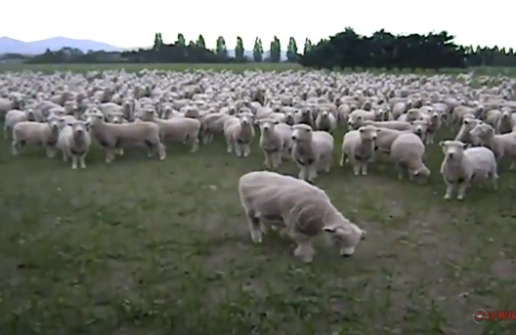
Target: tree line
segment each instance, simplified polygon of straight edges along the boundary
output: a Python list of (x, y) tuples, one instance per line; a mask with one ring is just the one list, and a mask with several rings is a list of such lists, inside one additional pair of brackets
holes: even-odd
[(161, 33), (155, 33), (152, 48), (116, 52), (93, 51), (85, 52), (77, 49), (65, 48), (58, 51), (47, 50), (45, 53), (31, 57), (9, 54), (2, 58), (19, 59), (27, 63), (195, 63), (291, 62), (307, 67), (322, 69), (355, 69), (359, 68), (416, 69), (463, 68), (473, 66), (516, 66), (516, 54), (513, 49), (464, 46), (456, 44), (452, 35), (445, 31), (437, 33), (395, 35), (382, 29), (369, 36), (358, 35), (351, 27), (314, 44), (310, 39), (305, 39), (303, 47), (299, 49), (296, 39), (290, 36), (288, 45), (284, 46), (276, 35), (268, 46), (264, 46), (261, 38), (257, 37), (253, 42), (252, 52), (248, 53), (242, 37), (237, 37), (234, 50), (230, 53), (224, 36), (217, 37), (215, 49), (209, 49), (202, 34), (195, 40), (187, 41), (183, 34), (178, 34), (174, 43), (165, 43)]

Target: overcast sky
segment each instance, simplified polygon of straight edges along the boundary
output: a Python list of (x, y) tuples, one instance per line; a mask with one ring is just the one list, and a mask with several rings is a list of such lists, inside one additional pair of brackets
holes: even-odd
[(178, 33), (183, 33), (187, 40), (195, 39), (202, 33), (209, 48), (214, 48), (217, 37), (221, 35), (225, 38), (228, 48), (234, 48), (237, 35), (243, 37), (245, 49), (251, 49), (257, 36), (262, 38), (265, 50), (275, 34), (279, 37), (283, 45), (287, 44), (289, 37), (294, 35), (301, 49), (306, 37), (315, 42), (343, 30), (347, 26), (353, 27), (358, 34), (368, 34), (383, 28), (392, 33), (424, 33), (445, 30), (456, 36), (457, 43), (487, 46), (516, 47), (516, 35), (512, 9), (509, 1), (421, 0), (408, 1), (396, 0), (385, 1), (377, 0), (301, 0), (295, 1), (276, 0), (234, 1), (224, 0), (205, 1), (195, 0), (155, 0), (133, 1), (106, 0), (68, 1), (60, 0), (18, 0), (5, 2), (2, 7), (3, 16), (0, 22), (0, 35), (7, 36), (29, 42), (58, 36), (99, 41), (125, 48), (151, 46), (155, 32), (161, 32), (165, 43), (174, 43)]

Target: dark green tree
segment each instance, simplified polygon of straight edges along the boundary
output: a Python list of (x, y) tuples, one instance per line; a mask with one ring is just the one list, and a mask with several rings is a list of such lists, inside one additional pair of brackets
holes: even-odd
[(295, 37), (290, 37), (286, 55), (289, 62), (296, 62), (297, 60), (298, 49), (296, 41), (294, 38)]
[(253, 58), (255, 62), (262, 62), (263, 60), (263, 52), (264, 52), (262, 43), (261, 39), (257, 37), (255, 40), (254, 46), (253, 49)]
[(303, 52), (305, 54), (311, 50), (312, 48), (312, 43), (310, 39), (306, 38), (305, 41)]
[(220, 36), (217, 39), (216, 43), (216, 47), (215, 52), (218, 56), (223, 58), (225, 59), (228, 57), (228, 53), (226, 43), (224, 37)]
[(182, 46), (186, 46), (186, 42), (185, 38), (183, 34), (179, 33), (177, 36), (176, 44), (178, 44)]
[(160, 33), (155, 33), (153, 47), (154, 50), (159, 51), (160, 47), (163, 45), (162, 34)]
[(242, 38), (241, 37), (237, 37), (237, 40), (235, 50), (235, 57), (237, 61), (241, 61), (245, 60), (245, 54), (244, 56), (245, 50)]
[(281, 61), (281, 44), (279, 39), (275, 36), (274, 36), (273, 40), (270, 45), (270, 61), (272, 62), (276, 62), (276, 63)]
[(206, 48), (205, 40), (204, 38), (202, 34), (201, 33), (198, 37), (196, 44), (199, 48), (207, 49)]

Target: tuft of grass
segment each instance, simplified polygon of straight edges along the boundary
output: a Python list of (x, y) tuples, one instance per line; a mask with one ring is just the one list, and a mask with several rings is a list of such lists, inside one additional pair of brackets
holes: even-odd
[[(244, 173), (262, 168), (263, 156), (255, 145), (250, 158), (240, 159), (226, 153), (224, 144), (219, 140), (191, 155), (186, 147), (168, 146), (168, 159), (163, 162), (148, 159), (142, 150), (127, 150), (127, 154), (110, 165), (104, 163), (102, 150), (95, 145), (87, 158), (87, 170), (73, 170), (59, 159), (48, 160), (40, 149), (29, 149), (19, 157), (11, 157), (8, 142), (0, 139), (0, 211), (3, 215), (0, 237), (0, 328), (4, 334), (278, 334), (514, 334), (514, 323), (474, 324), (472, 316), (476, 309), (494, 310), (510, 308), (515, 299), (515, 257), (514, 230), (516, 215), (513, 196), (516, 177), (502, 164), (500, 188), (497, 192), (471, 188), (463, 202), (442, 200), (444, 185), (438, 172), (442, 155), (437, 144), (430, 148), (428, 165), (433, 173), (428, 184), (419, 185), (398, 180), (395, 170), (388, 164), (374, 164), (368, 177), (353, 177), (350, 167), (338, 168), (336, 155), (332, 172), (321, 175), (318, 184), (327, 191), (336, 206), (347, 216), (369, 232), (368, 238), (360, 244), (354, 257), (345, 260), (322, 242), (316, 243), (317, 254), (312, 265), (303, 264), (292, 256), (294, 244), (270, 232), (262, 245), (252, 245), (237, 194), (237, 179)], [(281, 169), (282, 173), (297, 174), (295, 166), (288, 161)], [(336, 147), (340, 147), (342, 137), (339, 133)]]

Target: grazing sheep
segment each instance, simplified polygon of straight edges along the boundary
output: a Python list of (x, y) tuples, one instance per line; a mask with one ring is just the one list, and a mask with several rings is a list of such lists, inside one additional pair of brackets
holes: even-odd
[(293, 130), (291, 126), (283, 123), (279, 123), (278, 121), (269, 119), (263, 119), (258, 121), (261, 135), (260, 136), (259, 145), (265, 156), (265, 161), (264, 163), (268, 169), (276, 169), (282, 162), (282, 155), (290, 153), (292, 146), (292, 134)]
[(333, 133), (337, 126), (337, 122), (335, 116), (329, 111), (324, 110), (320, 112), (319, 113), (315, 121), (316, 129), (320, 131), (326, 131), (330, 133)]
[(106, 155), (105, 159), (106, 163), (111, 163), (115, 157), (115, 150), (129, 147), (138, 146), (143, 144), (147, 146), (149, 150), (148, 154), (150, 158), (156, 150), (160, 160), (164, 160), (166, 156), (165, 148), (161, 141), (160, 136), (159, 127), (156, 123), (142, 121), (133, 123), (116, 124), (106, 123), (102, 114), (99, 110), (98, 112), (86, 112), (87, 122), (91, 123), (91, 131), (93, 136), (105, 149)]
[(512, 132), (507, 134), (495, 134), (494, 128), (486, 123), (480, 122), (470, 133), (474, 136), (480, 138), (483, 146), (491, 150), (494, 154), (498, 162), (503, 158), (507, 157), (511, 160), (511, 164), (509, 169), (513, 170), (516, 166), (516, 133)]
[(48, 158), (54, 158), (56, 151), (56, 146), (60, 129), (60, 123), (58, 119), (53, 118), (44, 123), (28, 121), (23, 121), (18, 123), (13, 127), (12, 151), (12, 155), (18, 155), (20, 147), (27, 145), (40, 145), (45, 148)]
[(403, 131), (386, 128), (377, 128), (377, 135), (375, 143), (375, 150), (387, 155), (390, 155), (391, 149), (392, 144), (397, 137), (402, 134), (411, 133), (407, 131)]
[(399, 180), (403, 179), (403, 172), (407, 172), (410, 180), (413, 180), (415, 176), (430, 177), (430, 171), (423, 162), (423, 157), (425, 153), (425, 146), (420, 137), (412, 133), (405, 133), (399, 135), (393, 142), (391, 146), (390, 156), (395, 163), (399, 171), (398, 176)]
[(13, 110), (9, 111), (5, 116), (4, 127), (4, 138), (8, 140), (8, 135), (12, 135), (12, 130), (15, 125), (20, 122), (27, 121), (37, 121), (35, 112), (31, 109), (25, 110), (27, 111)]
[(201, 127), (201, 122), (195, 118), (183, 117), (179, 118), (163, 119), (158, 118), (154, 110), (147, 110), (142, 120), (156, 123), (159, 127), (160, 135), (162, 143), (175, 142), (182, 142), (191, 146), (191, 152), (193, 153), (197, 151), (199, 147), (199, 135)]
[(344, 160), (349, 161), (353, 167), (354, 174), (357, 176), (362, 175), (367, 175), (367, 164), (374, 159), (374, 151), (378, 128), (371, 126), (363, 126), (356, 130), (352, 130), (344, 135), (342, 147), (342, 153), (339, 165), (344, 166)]
[(455, 191), (457, 192), (457, 199), (461, 200), (465, 197), (465, 192), (472, 182), (483, 182), (490, 180), (494, 189), (497, 188), (498, 175), (497, 170), (497, 164), (494, 153), (486, 147), (478, 147), (466, 148), (467, 144), (457, 141), (451, 141), (447, 140), (439, 143), (443, 150), (444, 154), (444, 159), (441, 165), (440, 173), (442, 174), (446, 185), (446, 191), (444, 199), (449, 200)]
[(247, 216), (251, 238), (256, 243), (262, 243), (262, 233), (266, 232), (269, 226), (280, 226), (282, 235), (288, 235), (298, 244), (294, 252), (295, 256), (306, 262), (311, 262), (315, 253), (311, 242), (314, 237), (324, 232), (328, 233), (337, 248), (342, 256), (351, 256), (360, 240), (364, 238), (366, 233), (342, 215), (332, 204), (330, 199), (323, 190), (304, 181), (272, 172), (264, 171), (255, 171), (240, 176), (238, 188), (241, 204)]
[(57, 148), (62, 151), (63, 161), (67, 162), (70, 157), (72, 160), (72, 169), (77, 169), (77, 163), (79, 162), (82, 169), (86, 169), (85, 159), (91, 144), (90, 125), (88, 122), (75, 120), (77, 121), (68, 122), (64, 128), (60, 132), (58, 137)]
[(255, 132), (253, 127), (252, 114), (248, 113), (241, 113), (231, 117), (225, 121), (223, 129), (227, 145), (227, 152), (230, 153), (234, 152), (238, 158), (242, 156), (246, 157), (250, 155), (251, 149), (250, 145), (253, 138), (254, 138)]
[(292, 134), (293, 143), (292, 150), (292, 158), (300, 170), (299, 178), (313, 183), (317, 177), (317, 171), (322, 168), (326, 172), (330, 171), (332, 157), (334, 146), (334, 139), (332, 135), (323, 131), (313, 131), (310, 126), (303, 124), (299, 124), (292, 127), (294, 130)]

